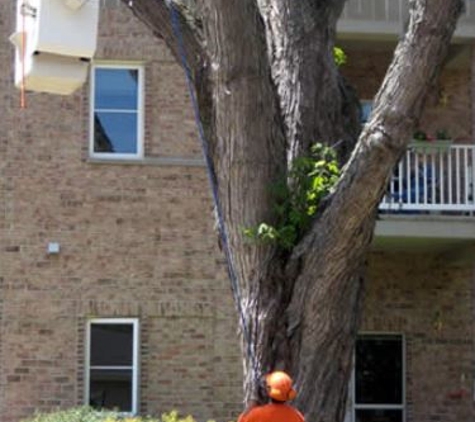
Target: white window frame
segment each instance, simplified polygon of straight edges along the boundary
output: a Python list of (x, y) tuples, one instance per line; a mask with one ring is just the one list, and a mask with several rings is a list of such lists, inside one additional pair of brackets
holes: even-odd
[[(86, 339), (85, 343), (86, 347), (85, 360), (85, 374), (84, 378), (85, 382), (84, 389), (84, 401), (85, 405), (89, 405), (90, 399), (90, 369), (132, 369), (132, 408), (130, 412), (122, 412), (127, 415), (135, 415), (138, 413), (139, 393), (139, 344), (140, 340), (139, 329), (139, 322), (138, 318), (95, 318), (87, 321), (86, 332)], [(95, 324), (105, 325), (103, 324), (117, 325), (130, 324), (133, 328), (133, 350), (132, 367), (117, 366), (97, 367), (91, 367), (90, 363), (91, 355), (91, 327)]]
[(348, 396), (351, 401), (351, 416), (346, 415), (345, 420), (346, 421), (356, 422), (356, 409), (372, 409), (395, 410), (402, 410), (402, 421), (406, 422), (406, 344), (405, 337), (402, 333), (386, 332), (363, 332), (358, 334), (358, 338), (365, 336), (381, 336), (379, 337), (390, 336), (394, 337), (397, 336), (401, 338), (402, 354), (402, 402), (400, 405), (388, 404), (356, 404), (356, 384), (355, 380), (356, 360), (356, 347), (353, 353), (353, 368), (350, 383), (350, 391)]
[[(112, 160), (138, 160), (143, 159), (144, 153), (144, 67), (142, 63), (119, 63), (101, 62), (92, 62), (90, 74), (89, 131), (89, 156), (92, 158)], [(138, 78), (137, 97), (138, 101), (137, 108), (137, 153), (124, 153), (94, 152), (94, 122), (95, 102), (95, 89), (96, 85), (95, 70), (99, 68), (110, 69), (125, 69), (138, 71)]]

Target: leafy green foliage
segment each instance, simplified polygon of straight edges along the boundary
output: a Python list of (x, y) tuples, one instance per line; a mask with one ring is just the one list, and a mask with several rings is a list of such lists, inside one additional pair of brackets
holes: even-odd
[(427, 136), (426, 132), (425, 132), (421, 130), (417, 130), (413, 135), (413, 139), (422, 141), (424, 140), (428, 140), (428, 136)]
[(319, 143), (313, 145), (308, 156), (300, 157), (293, 161), (289, 174), (290, 188), (286, 180), (277, 183), (272, 189), (275, 200), (276, 225), (271, 225), (264, 222), (254, 227), (245, 229), (244, 234), (250, 239), (265, 242), (275, 243), (285, 249), (291, 249), (298, 241), (308, 228), (322, 201), (329, 193), (331, 189), (338, 179), (340, 172), (335, 151), (331, 148)]
[[(181, 417), (177, 411), (175, 410), (174, 410), (170, 412), (162, 414), (160, 422), (195, 422), (195, 419), (190, 415), (184, 416), (186, 417)], [(210, 420), (207, 422), (214, 422), (216, 421)]]
[(114, 420), (117, 414), (113, 412), (100, 411), (96, 411), (88, 407), (80, 407), (71, 409), (58, 411), (51, 413), (38, 413), (32, 417), (22, 421), (23, 422), (104, 422), (108, 420)]
[(335, 64), (339, 67), (344, 65), (347, 61), (347, 56), (343, 49), (339, 47), (335, 46), (333, 49), (333, 53)]
[(444, 129), (440, 129), (436, 131), (436, 133), (435, 138), (438, 140), (450, 140), (451, 138), (451, 137), (448, 131)]
[[(177, 411), (172, 411), (168, 413), (164, 413), (160, 418), (155, 418), (148, 416), (128, 416), (112, 411), (98, 411), (89, 407), (79, 407), (66, 410), (63, 410), (51, 413), (39, 413), (32, 417), (22, 421), (23, 422), (195, 422), (195, 419), (190, 415), (183, 417), (181, 417)], [(211, 422), (215, 421), (207, 421)]]

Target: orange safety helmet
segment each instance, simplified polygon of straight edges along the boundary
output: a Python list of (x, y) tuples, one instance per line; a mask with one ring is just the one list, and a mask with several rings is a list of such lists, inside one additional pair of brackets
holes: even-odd
[(297, 394), (296, 390), (292, 388), (292, 380), (289, 375), (282, 371), (276, 371), (271, 373), (266, 376), (266, 386), (269, 397), (277, 401), (284, 402), (288, 400), (293, 400)]

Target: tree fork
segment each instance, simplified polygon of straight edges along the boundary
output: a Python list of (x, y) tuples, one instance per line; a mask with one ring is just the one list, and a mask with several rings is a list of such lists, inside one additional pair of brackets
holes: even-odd
[[(204, 69), (201, 80), (194, 78), (201, 106), (210, 108), (205, 110), (226, 224), (230, 235), (230, 242), (244, 294), (243, 303), (254, 331), (252, 337), (261, 368), (277, 364), (289, 364), (300, 391), (297, 403), (306, 415), (308, 422), (334, 422), (342, 419), (353, 346), (362, 305), (364, 262), (374, 228), (375, 213), (395, 164), (403, 153), (422, 110), (425, 97), (438, 72), (462, 7), (462, 0), (412, 0), (408, 32), (397, 48), (394, 59), (375, 101), (375, 109), (370, 122), (366, 125), (334, 191), (306, 236), (287, 257), (282, 258), (273, 246), (247, 244), (242, 236), (241, 229), (266, 221), (272, 222), (272, 200), (268, 187), (284, 174), (293, 157), (303, 154), (310, 142), (327, 139), (340, 139), (346, 136), (337, 74), (330, 62), (336, 20), (344, 0), (295, 2), (288, 0), (201, 0), (196, 2), (196, 27), (183, 18), (184, 32), (189, 31), (191, 38), (184, 37), (187, 51), (197, 51), (192, 65)], [(156, 17), (147, 19), (148, 24), (170, 44), (174, 41), (170, 29)], [(155, 13), (164, 14), (161, 0), (134, 0), (134, 7), (156, 4)], [(247, 370), (245, 380), (246, 400), (255, 386)], [(298, 2), (308, 14), (279, 6), (295, 7)], [(312, 44), (310, 35), (329, 35)], [(327, 102), (334, 93), (336, 102)], [(320, 29), (313, 27), (319, 18)], [(310, 67), (315, 62), (318, 72)]]

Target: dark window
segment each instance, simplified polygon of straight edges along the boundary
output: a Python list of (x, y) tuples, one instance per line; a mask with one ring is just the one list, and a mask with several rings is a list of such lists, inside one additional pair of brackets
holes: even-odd
[(89, 396), (89, 405), (96, 408), (114, 409), (124, 412), (134, 412), (134, 394), (135, 389), (134, 368), (134, 336), (135, 324), (131, 323), (93, 322), (90, 326)]
[(132, 366), (133, 362), (133, 326), (130, 324), (99, 324), (91, 324), (91, 366)]
[(132, 370), (95, 369), (91, 369), (90, 374), (90, 400), (89, 405), (96, 408), (116, 409), (125, 412), (132, 412)]
[(402, 410), (375, 409), (356, 409), (356, 422), (402, 422)]
[(355, 422), (403, 422), (404, 388), (403, 376), (404, 372), (403, 355), (403, 341), (400, 335), (360, 335), (357, 340), (355, 352), (355, 374), (354, 379), (355, 409)]

